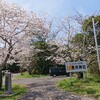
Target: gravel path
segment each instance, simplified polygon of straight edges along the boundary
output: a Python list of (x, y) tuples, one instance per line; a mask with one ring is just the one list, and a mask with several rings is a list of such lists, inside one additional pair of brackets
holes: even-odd
[(54, 78), (50, 77), (46, 77), (44, 78), (38, 78), (22, 79), (17, 79), (13, 80), (13, 83), (20, 84), (24, 84), (28, 86), (29, 86), (29, 92), (27, 93), (21, 98), (18, 100), (95, 100), (95, 99), (87, 97), (81, 96), (72, 95), (72, 94), (65, 92), (61, 90), (58, 90), (56, 87), (55, 83), (60, 80), (67, 78), (65, 77), (58, 77)]

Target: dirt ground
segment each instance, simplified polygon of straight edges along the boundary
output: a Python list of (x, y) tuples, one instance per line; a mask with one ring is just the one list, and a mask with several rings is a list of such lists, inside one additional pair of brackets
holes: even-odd
[(14, 78), (13, 83), (20, 84), (24, 84), (28, 86), (29, 87), (29, 91), (22, 97), (18, 100), (95, 100), (95, 99), (91, 97), (87, 97), (83, 96), (73, 95), (71, 94), (58, 89), (57, 89), (56, 85), (57, 81), (67, 78), (68, 77), (62, 76), (58, 77), (53, 77), (55, 78), (51, 77), (37, 78), (20, 79), (15, 79)]

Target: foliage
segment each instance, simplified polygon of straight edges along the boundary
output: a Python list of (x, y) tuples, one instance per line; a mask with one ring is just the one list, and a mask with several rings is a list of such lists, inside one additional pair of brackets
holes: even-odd
[(85, 31), (89, 33), (89, 38), (93, 37), (94, 33), (93, 35), (93, 29), (92, 18), (94, 18), (95, 23), (98, 23), (95, 25), (97, 36), (97, 40), (99, 45), (100, 43), (100, 15), (96, 15), (98, 16), (91, 16), (88, 18), (84, 20), (82, 27), (83, 31)]
[(80, 60), (84, 61), (83, 60), (87, 61), (88, 68), (90, 73), (95, 74), (99, 74), (97, 59), (96, 54), (95, 45), (94, 38), (93, 29), (92, 18), (94, 17), (95, 23), (98, 22), (97, 25), (95, 25), (97, 36), (98, 46), (99, 44), (100, 38), (99, 34), (100, 36), (100, 17), (98, 14), (97, 16), (91, 16), (87, 18), (86, 18), (83, 20), (81, 25), (82, 27), (80, 34), (75, 34), (72, 39), (71, 44), (74, 45), (74, 51), (75, 57), (75, 61)]
[(90, 46), (95, 48), (91, 51), (91, 53), (87, 56), (87, 60), (89, 63), (89, 70), (91, 73), (98, 74), (99, 73), (98, 64), (96, 57), (95, 45), (94, 38), (93, 29), (92, 18), (94, 18), (95, 23), (97, 23), (95, 26), (96, 30), (97, 38), (98, 45), (100, 45), (100, 15), (95, 15), (97, 16), (91, 16), (84, 20), (82, 27), (83, 31), (86, 31), (87, 32), (86, 36), (86, 40), (87, 40), (85, 45), (88, 47)]
[(83, 45), (83, 41), (84, 35), (82, 34), (76, 34), (72, 39), (71, 43), (73, 43), (78, 46), (81, 47)]
[(32, 53), (31, 70), (31, 73), (36, 74), (48, 74), (49, 69), (52, 65), (52, 61), (46, 59), (50, 56), (51, 56), (52, 53), (51, 52), (49, 49), (49, 48), (46, 42), (44, 41), (36, 41), (38, 42), (34, 42), (33, 44), (35, 47), (34, 51)]
[(95, 96), (93, 97), (99, 98), (100, 96), (100, 77), (99, 79), (100, 76), (96, 77), (98, 76), (94, 77), (89, 77), (84, 80), (86, 81), (82, 80), (78, 80), (75, 78), (70, 78), (72, 79), (68, 78), (66, 79), (58, 82), (58, 87), (68, 92), (70, 92), (76, 94), (84, 95), (89, 96), (90, 95), (91, 96)]
[[(92, 60), (93, 61), (89, 64), (88, 69), (89, 73), (95, 75), (99, 75), (100, 73), (98, 65), (97, 59), (94, 59), (94, 61)], [(88, 58), (91, 59), (93, 58)]]
[(25, 86), (19, 85), (13, 85), (12, 88), (13, 93), (15, 93), (15, 94), (11, 96), (6, 96), (8, 97), (4, 96), (1, 96), (3, 93), (4, 95), (4, 86), (1, 92), (0, 90), (0, 99), (1, 98), (3, 100), (17, 100), (18, 99), (28, 91), (28, 90)]
[(20, 72), (20, 67), (16, 64), (18, 63), (13, 63), (12, 65), (8, 64), (7, 65), (7, 70), (8, 70), (13, 73), (17, 73)]
[(72, 52), (74, 52), (75, 56), (74, 60), (76, 61), (79, 60), (84, 60), (83, 54), (84, 52), (84, 35), (80, 33), (79, 35), (79, 33), (74, 36), (73, 37), (71, 43), (73, 46), (74, 44), (74, 48)]

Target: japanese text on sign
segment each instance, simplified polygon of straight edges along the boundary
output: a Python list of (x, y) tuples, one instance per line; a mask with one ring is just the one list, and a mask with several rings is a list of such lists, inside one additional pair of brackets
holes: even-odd
[(77, 62), (66, 62), (65, 64), (66, 68), (66, 72), (83, 72), (87, 70), (87, 66), (86, 61), (79, 61)]

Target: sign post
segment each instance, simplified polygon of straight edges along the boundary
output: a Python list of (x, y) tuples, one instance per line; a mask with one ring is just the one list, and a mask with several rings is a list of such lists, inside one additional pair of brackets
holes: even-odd
[(83, 72), (83, 79), (85, 82), (85, 72)]
[(71, 85), (72, 86), (73, 86), (72, 77), (72, 73), (70, 71), (70, 79), (71, 83), (70, 81)]
[(65, 64), (66, 68), (66, 72), (72, 73), (73, 72), (83, 72), (84, 77), (83, 75), (84, 79), (85, 81), (85, 73), (84, 73), (86, 70), (87, 72), (87, 66), (86, 61), (80, 61), (76, 62), (66, 62)]

